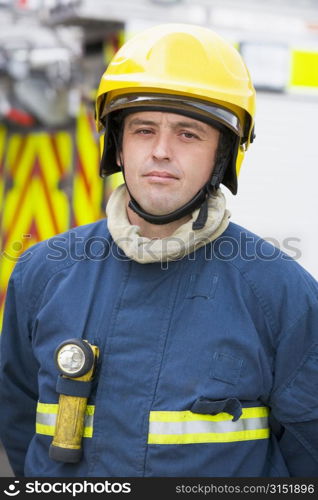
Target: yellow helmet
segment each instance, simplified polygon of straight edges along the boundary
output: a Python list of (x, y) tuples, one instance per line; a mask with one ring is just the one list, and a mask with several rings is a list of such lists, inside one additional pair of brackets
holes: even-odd
[(137, 111), (151, 109), (155, 109), (186, 114), (201, 120), (220, 125), (233, 132), (236, 138), (222, 181), (235, 195), (237, 191), (237, 177), (245, 153), (254, 136), (255, 92), (249, 73), (238, 51), (221, 37), (209, 29), (194, 25), (170, 23), (153, 27), (135, 36), (122, 46), (113, 58), (101, 79), (96, 100), (96, 125), (99, 132), (105, 129), (104, 149), (101, 162), (101, 176), (109, 175), (120, 170), (116, 162), (116, 139), (111, 137), (111, 118), (120, 110)]

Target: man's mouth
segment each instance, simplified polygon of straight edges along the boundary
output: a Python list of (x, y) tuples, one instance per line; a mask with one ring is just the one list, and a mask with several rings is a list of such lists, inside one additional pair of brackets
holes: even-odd
[(158, 170), (160, 171), (154, 170), (144, 174), (144, 177), (147, 177), (147, 179), (152, 180), (158, 182), (167, 182), (178, 179), (178, 177), (170, 172), (166, 171)]

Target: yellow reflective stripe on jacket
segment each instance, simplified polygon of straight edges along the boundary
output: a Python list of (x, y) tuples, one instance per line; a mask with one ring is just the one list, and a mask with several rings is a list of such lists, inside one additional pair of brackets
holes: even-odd
[(267, 407), (255, 407), (253, 408), (244, 408), (240, 419), (235, 422), (232, 421), (232, 415), (225, 413), (214, 415), (192, 413), (191, 411), (150, 411), (149, 426), (148, 444), (180, 444), (203, 443), (221, 443), (239, 441), (243, 441), (268, 438), (270, 434), (268, 423), (268, 417), (269, 411)]
[[(36, 433), (40, 434), (53, 436), (55, 431), (55, 426), (58, 409), (58, 404), (47, 404), (38, 402), (37, 406), (36, 421)], [(86, 406), (86, 411), (84, 427), (84, 432), (83, 437), (92, 437), (93, 433), (93, 421), (95, 406), (91, 405)]]

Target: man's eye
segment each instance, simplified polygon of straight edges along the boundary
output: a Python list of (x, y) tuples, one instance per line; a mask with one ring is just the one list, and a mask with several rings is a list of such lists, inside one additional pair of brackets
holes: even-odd
[(153, 132), (149, 129), (138, 129), (137, 128), (136, 133), (142, 135), (147, 135), (152, 133)]
[(199, 137), (195, 134), (190, 132), (182, 132), (182, 134), (185, 138), (190, 139), (194, 138), (198, 138)]

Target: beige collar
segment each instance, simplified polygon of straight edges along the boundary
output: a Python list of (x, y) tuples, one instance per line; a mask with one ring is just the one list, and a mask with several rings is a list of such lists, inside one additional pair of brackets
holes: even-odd
[(164, 262), (179, 259), (214, 240), (224, 232), (229, 223), (230, 213), (226, 208), (225, 197), (219, 188), (215, 196), (210, 197), (208, 207), (208, 217), (207, 222), (203, 229), (192, 231), (192, 222), (198, 217), (199, 209), (193, 211), (191, 219), (179, 227), (171, 236), (161, 239), (151, 239), (141, 236), (139, 232), (140, 228), (136, 225), (131, 225), (128, 219), (126, 210), (125, 197), (126, 188), (124, 184), (114, 190), (111, 195), (107, 204), (106, 211), (108, 219), (108, 226), (111, 236), (120, 249), (121, 248), (128, 257), (139, 263)]

